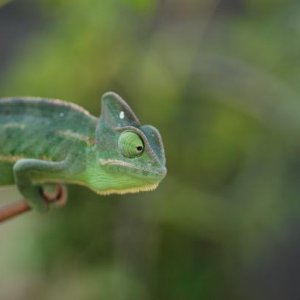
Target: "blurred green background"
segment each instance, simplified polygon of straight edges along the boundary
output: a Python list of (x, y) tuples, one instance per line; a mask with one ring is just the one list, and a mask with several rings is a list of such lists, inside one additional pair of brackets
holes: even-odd
[[(117, 92), (127, 100), (143, 123), (149, 123), (159, 128), (166, 148), (168, 175), (155, 192), (132, 195), (100, 197), (82, 187), (70, 186), (70, 200), (64, 208), (42, 215), (33, 212), (0, 226), (0, 299), (19, 300), (70, 300), (92, 299), (127, 300), (171, 300), (300, 299), (300, 184), (300, 3), (296, 0), (94, 0), (38, 0), (0, 1), (0, 97), (22, 95), (65, 99), (79, 104), (95, 115), (100, 115), (100, 96), (109, 89)], [(0, 194), (2, 203), (20, 198), (15, 190), (5, 188)]]

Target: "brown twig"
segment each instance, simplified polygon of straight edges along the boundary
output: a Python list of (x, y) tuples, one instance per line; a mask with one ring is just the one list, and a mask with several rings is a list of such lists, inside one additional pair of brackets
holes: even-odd
[[(14, 203), (3, 205), (0, 209), (0, 223), (21, 215), (22, 214), (31, 210), (31, 207), (23, 200), (24, 201), (19, 201)], [(65, 186), (58, 183), (56, 191), (54, 198), (48, 195), (44, 195), (45, 200), (50, 204), (54, 203), (60, 206), (65, 204), (67, 200), (67, 191)]]
[(25, 201), (20, 201), (13, 203), (4, 205), (1, 207), (0, 208), (0, 223), (1, 223), (14, 217), (18, 216), (23, 213), (31, 210), (31, 209)]

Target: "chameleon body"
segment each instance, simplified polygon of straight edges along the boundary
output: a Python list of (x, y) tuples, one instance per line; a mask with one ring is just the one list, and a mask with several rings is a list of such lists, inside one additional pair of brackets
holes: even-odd
[(48, 207), (43, 194), (43, 184), (47, 183), (54, 184), (62, 182), (83, 185), (100, 194), (125, 193), (153, 190), (166, 175), (166, 163), (163, 144), (158, 130), (149, 125), (141, 125), (138, 119), (124, 100), (115, 93), (109, 92), (102, 96), (102, 106), (100, 118), (96, 118), (79, 106), (59, 100), (32, 98), (6, 98), (0, 99), (0, 185), (16, 184), (19, 190), (29, 205), (39, 211), (46, 211)]

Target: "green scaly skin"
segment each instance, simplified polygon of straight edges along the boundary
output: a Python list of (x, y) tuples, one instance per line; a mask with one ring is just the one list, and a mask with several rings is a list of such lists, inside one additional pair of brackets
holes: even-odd
[(103, 95), (102, 100), (102, 112), (100, 118), (96, 118), (79, 106), (59, 100), (23, 98), (8, 98), (0, 99), (0, 185), (16, 184), (19, 190), (31, 207), (41, 212), (45, 211), (49, 208), (44, 198), (42, 185), (46, 183), (73, 183), (86, 186), (99, 194), (126, 193), (153, 190), (166, 175), (164, 147), (158, 130), (148, 124), (142, 126), (133, 112), (123, 99), (115, 93), (110, 92)]

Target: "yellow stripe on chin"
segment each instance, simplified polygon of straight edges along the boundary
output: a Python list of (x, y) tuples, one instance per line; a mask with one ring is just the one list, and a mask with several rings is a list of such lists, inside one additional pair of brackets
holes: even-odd
[(143, 192), (152, 191), (156, 189), (158, 185), (158, 183), (154, 184), (138, 187), (131, 188), (125, 189), (120, 190), (114, 189), (103, 191), (97, 192), (98, 194), (103, 195), (120, 194), (134, 193)]

